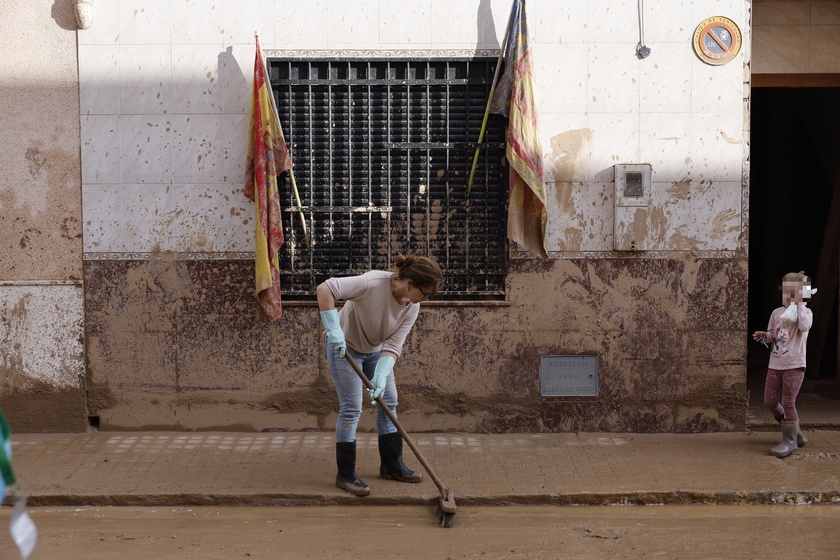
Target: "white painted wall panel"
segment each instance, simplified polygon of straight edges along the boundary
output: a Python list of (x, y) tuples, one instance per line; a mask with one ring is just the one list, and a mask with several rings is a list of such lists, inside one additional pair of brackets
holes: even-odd
[[(82, 123), (82, 164), (86, 252), (252, 251), (252, 208), (241, 191), (254, 56), (253, 34), (258, 31), (263, 49), (323, 50), (334, 49), (497, 49), (508, 22), (510, 2), (492, 0), (313, 0), (305, 3), (289, 0), (119, 0), (95, 3), (94, 27), (79, 32)], [(547, 248), (556, 252), (611, 252), (614, 216), (611, 188), (615, 163), (651, 163), (667, 224), (657, 243), (662, 250), (685, 250), (694, 239), (699, 250), (735, 250), (739, 242), (727, 210), (740, 217), (742, 197), (731, 188), (709, 191), (704, 204), (666, 194), (684, 184), (696, 193), (696, 183), (741, 185), (744, 159), (744, 82), (747, 48), (730, 64), (713, 68), (696, 59), (690, 39), (697, 24), (708, 16), (725, 15), (735, 20), (749, 40), (747, 0), (647, 0), (644, 4), (645, 41), (652, 54), (641, 61), (635, 53), (639, 35), (637, 0), (584, 0), (576, 2), (528, 0), (537, 72), (537, 94), (549, 195)]]

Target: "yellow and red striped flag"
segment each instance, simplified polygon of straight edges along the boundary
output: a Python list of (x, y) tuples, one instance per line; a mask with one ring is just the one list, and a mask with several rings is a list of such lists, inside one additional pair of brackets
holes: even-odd
[(506, 132), (506, 158), (511, 168), (510, 172), (508, 226), (508, 237), (530, 252), (543, 258), (548, 257), (545, 247), (545, 230), (547, 221), (544, 172), (541, 143), (538, 131), (538, 116), (535, 99), (535, 86), (533, 49), (529, 44), (525, 0), (514, 0), (505, 44), (503, 45), (504, 71), (496, 85), (490, 111), (508, 117), (508, 126)]
[(255, 249), (255, 275), (257, 299), (268, 317), (273, 320), (282, 314), (278, 251), (284, 242), (277, 176), (292, 167), (290, 156), (279, 126), (279, 120), (273, 109), (270, 87), (266, 77), (265, 67), (258, 39), (256, 38), (256, 50), (245, 181), (245, 195), (255, 203), (256, 232)]

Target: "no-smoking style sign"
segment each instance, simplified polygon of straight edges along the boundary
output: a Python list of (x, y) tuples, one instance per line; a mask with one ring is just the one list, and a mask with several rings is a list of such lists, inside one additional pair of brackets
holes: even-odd
[(702, 21), (695, 30), (693, 42), (695, 51), (700, 59), (711, 65), (722, 65), (733, 59), (739, 52), (742, 40), (740, 29), (732, 20), (721, 16), (715, 16)]

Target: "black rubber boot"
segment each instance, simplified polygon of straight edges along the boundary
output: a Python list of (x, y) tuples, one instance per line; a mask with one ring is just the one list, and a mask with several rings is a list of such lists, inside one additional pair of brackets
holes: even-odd
[(412, 471), (406, 467), (402, 460), (402, 455), (403, 443), (402, 436), (398, 433), (390, 433), (392, 434), (380, 435), (378, 439), (378, 444), (381, 462), (380, 471), (380, 477), (384, 479), (394, 480), (411, 483), (418, 483), (422, 481), (423, 477), (419, 474)]
[(336, 442), (336, 459), (338, 468), (338, 472), (336, 480), (336, 486), (356, 496), (366, 496), (370, 494), (370, 488), (355, 474), (356, 452), (356, 441), (351, 442)]

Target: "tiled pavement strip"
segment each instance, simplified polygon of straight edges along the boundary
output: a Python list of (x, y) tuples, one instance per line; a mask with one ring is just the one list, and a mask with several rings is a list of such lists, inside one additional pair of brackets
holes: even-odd
[[(767, 455), (767, 449), (778, 442), (778, 433), (660, 434), (411, 434), (412, 438), (443, 483), (453, 491), (458, 505), (571, 505), (712, 503), (717, 504), (840, 503), (840, 431), (810, 431), (808, 445), (784, 460)], [(22, 491), (29, 495), (29, 505), (231, 505), (432, 504), (438, 501), (439, 491), (428, 477), (420, 484), (402, 484), (377, 478), (379, 461), (376, 434), (359, 434), (357, 472), (371, 487), (371, 496), (358, 499), (334, 487), (335, 447), (332, 433), (107, 432), (86, 434), (22, 434), (13, 436), (13, 462)], [(424, 472), (406, 445), (404, 456), (409, 467)]]

